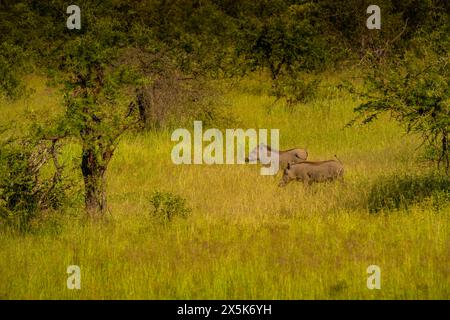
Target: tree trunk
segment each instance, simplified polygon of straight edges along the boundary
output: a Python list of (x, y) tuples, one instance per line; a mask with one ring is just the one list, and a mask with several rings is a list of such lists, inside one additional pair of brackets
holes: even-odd
[(107, 208), (106, 189), (106, 181), (105, 177), (106, 167), (99, 155), (91, 148), (83, 148), (82, 161), (81, 167), (85, 186), (85, 207), (88, 215), (93, 218), (98, 218), (103, 216)]
[(148, 106), (146, 105), (145, 98), (143, 91), (144, 89), (142, 91), (137, 94), (137, 99), (139, 114), (140, 120), (144, 127), (145, 128), (147, 128), (148, 124)]
[(445, 163), (445, 171), (448, 176), (450, 164), (448, 150), (448, 134), (447, 130), (444, 129), (442, 133), (442, 155), (441, 157)]

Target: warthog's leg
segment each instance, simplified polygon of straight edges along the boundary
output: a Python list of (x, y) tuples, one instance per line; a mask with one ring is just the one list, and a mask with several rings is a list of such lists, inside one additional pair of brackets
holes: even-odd
[(308, 177), (304, 177), (301, 179), (303, 182), (303, 184), (305, 188), (307, 188), (311, 186), (312, 182), (312, 180)]
[(284, 175), (278, 185), (279, 187), (283, 187), (287, 185), (290, 181), (289, 177), (285, 176)]

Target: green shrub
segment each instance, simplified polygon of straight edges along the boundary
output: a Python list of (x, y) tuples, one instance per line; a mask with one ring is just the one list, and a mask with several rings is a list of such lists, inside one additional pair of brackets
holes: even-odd
[(152, 206), (151, 216), (161, 221), (165, 222), (172, 221), (176, 217), (187, 218), (191, 214), (191, 210), (186, 204), (186, 200), (183, 198), (170, 192), (154, 191), (150, 198), (150, 202)]
[(369, 193), (368, 206), (370, 212), (375, 213), (385, 209), (389, 210), (396, 209), (407, 209), (412, 205), (425, 201), (433, 206), (438, 212), (450, 199), (450, 181), (447, 177), (434, 173), (422, 176), (412, 175), (381, 177), (375, 182)]
[(44, 143), (34, 144), (28, 141), (10, 141), (0, 145), (0, 224), (11, 227), (23, 232), (29, 231), (33, 220), (37, 218), (44, 210), (51, 209), (58, 209), (62, 206), (66, 197), (65, 191), (67, 187), (63, 182), (61, 175), (61, 168), (54, 169), (52, 175), (42, 173), (44, 167), (49, 170), (49, 162), (53, 148)]
[(24, 92), (25, 87), (21, 78), (22, 74), (22, 70), (24, 62), (24, 55), (20, 47), (18, 47), (6, 42), (5, 42), (0, 45), (0, 94), (7, 96), (9, 98), (17, 98), (19, 94)]
[(315, 79), (310, 81), (302, 79), (299, 75), (299, 77), (284, 77), (276, 80), (272, 89), (272, 94), (278, 99), (286, 99), (287, 104), (289, 107), (295, 104), (300, 103), (305, 103), (312, 100), (316, 95), (318, 86), (321, 80)]

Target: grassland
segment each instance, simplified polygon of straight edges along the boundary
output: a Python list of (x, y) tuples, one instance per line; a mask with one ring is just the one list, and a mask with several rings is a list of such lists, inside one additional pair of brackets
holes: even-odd
[[(308, 191), (299, 183), (293, 183), (282, 189), (277, 187), (280, 177), (261, 176), (257, 165), (175, 166), (170, 159), (171, 148), (170, 131), (149, 132), (124, 136), (108, 171), (109, 220), (95, 224), (84, 221), (81, 193), (73, 194), (70, 207), (62, 212), (49, 212), (37, 232), (21, 235), (1, 231), (0, 236), (0, 299), (395, 299), (450, 299), (450, 208), (447, 201), (433, 196), (425, 196), (396, 210), (386, 209), (370, 214), (370, 201), (376, 186), (393, 177), (425, 175), (430, 169), (428, 164), (420, 160), (421, 150), (417, 149), (417, 137), (405, 135), (401, 127), (386, 117), (369, 126), (342, 129), (353, 116), (352, 110), (357, 103), (349, 94), (336, 86), (344, 76), (327, 75), (315, 99), (290, 109), (267, 95), (267, 83), (259, 76), (243, 80), (226, 93), (223, 101), (240, 126), (246, 128), (280, 128), (280, 148), (307, 147), (312, 160), (332, 158), (336, 153), (346, 166), (345, 184), (315, 185)], [(25, 114), (32, 111), (47, 116), (61, 112), (56, 91), (47, 88), (41, 78), (33, 77), (28, 82), (36, 91), (30, 98), (1, 104), (1, 123), (13, 120), (19, 123), (26, 123)], [(165, 190), (183, 196), (192, 209), (192, 216), (162, 225), (151, 219), (149, 196), (153, 190)], [(73, 143), (64, 148), (65, 165), (74, 168), (71, 177), (78, 188), (82, 186), (78, 168), (80, 147)], [(66, 268), (74, 263), (82, 269), (81, 290), (68, 290)], [(374, 264), (381, 267), (381, 290), (369, 290), (366, 286), (368, 266)]]

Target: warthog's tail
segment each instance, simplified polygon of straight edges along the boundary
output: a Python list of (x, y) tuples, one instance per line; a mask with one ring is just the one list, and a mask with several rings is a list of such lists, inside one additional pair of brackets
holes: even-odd
[(343, 164), (339, 158), (338, 159), (337, 155), (334, 155), (334, 156), (338, 161), (342, 166)]

